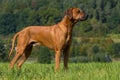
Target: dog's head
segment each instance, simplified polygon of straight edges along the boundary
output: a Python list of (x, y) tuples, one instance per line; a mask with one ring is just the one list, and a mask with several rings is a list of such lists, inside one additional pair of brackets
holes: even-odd
[(85, 13), (85, 12), (78, 8), (71, 8), (67, 10), (65, 14), (66, 14), (66, 17), (67, 15), (69, 19), (75, 22), (86, 20), (87, 16)]

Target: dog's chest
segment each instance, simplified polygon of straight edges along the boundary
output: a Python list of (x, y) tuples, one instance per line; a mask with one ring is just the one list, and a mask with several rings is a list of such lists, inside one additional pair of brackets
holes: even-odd
[(66, 42), (67, 44), (70, 39), (70, 35), (67, 35), (65, 43)]
[(65, 47), (69, 44), (71, 36), (69, 35), (68, 34), (65, 38), (65, 40), (62, 48), (65, 49), (63, 48), (67, 48)]
[(69, 43), (71, 37), (72, 36), (68, 34), (67, 36), (66, 34), (65, 45)]

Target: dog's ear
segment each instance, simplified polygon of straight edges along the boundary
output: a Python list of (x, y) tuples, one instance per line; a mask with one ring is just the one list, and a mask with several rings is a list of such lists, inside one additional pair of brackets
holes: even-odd
[(71, 9), (66, 10), (65, 15), (67, 15), (70, 20), (71, 18), (72, 20), (73, 16), (72, 12), (73, 8), (69, 8)]

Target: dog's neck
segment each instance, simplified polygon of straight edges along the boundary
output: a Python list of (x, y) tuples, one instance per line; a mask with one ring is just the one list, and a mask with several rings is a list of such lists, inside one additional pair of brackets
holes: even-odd
[(70, 20), (69, 17), (65, 15), (63, 19), (62, 19), (60, 23), (62, 23), (64, 26), (69, 27), (73, 27), (75, 23), (74, 22), (71, 18)]
[(70, 34), (72, 34), (72, 30), (74, 25), (75, 24), (73, 20), (69, 19), (69, 17), (65, 15), (64, 17), (59, 24), (58, 24), (60, 28), (64, 31), (68, 30), (66, 31)]

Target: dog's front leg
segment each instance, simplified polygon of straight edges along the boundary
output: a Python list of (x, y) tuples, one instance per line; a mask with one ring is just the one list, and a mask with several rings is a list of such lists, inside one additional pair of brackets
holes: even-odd
[(64, 64), (64, 69), (68, 69), (68, 64), (69, 54), (71, 43), (71, 39), (66, 46), (63, 51), (63, 58), (64, 56), (63, 60)]
[(64, 59), (63, 57), (64, 65), (64, 69), (68, 69), (68, 65), (69, 53), (69, 48), (71, 47), (65, 47), (67, 48), (63, 51), (63, 55)]
[(57, 71), (58, 70), (60, 66), (60, 62), (61, 50), (57, 50), (56, 52), (55, 50), (55, 70)]

